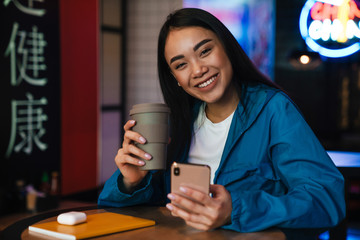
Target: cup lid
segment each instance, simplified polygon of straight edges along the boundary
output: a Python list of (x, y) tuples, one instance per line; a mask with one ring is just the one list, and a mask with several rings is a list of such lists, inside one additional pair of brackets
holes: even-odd
[(170, 109), (166, 104), (162, 103), (141, 103), (143, 104), (138, 104), (134, 105), (130, 111), (130, 115), (147, 112), (163, 112), (170, 113)]

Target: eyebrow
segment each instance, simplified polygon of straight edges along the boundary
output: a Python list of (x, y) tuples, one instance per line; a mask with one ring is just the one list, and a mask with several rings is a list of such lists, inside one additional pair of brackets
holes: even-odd
[(212, 39), (205, 39), (199, 42), (199, 43), (195, 45), (193, 49), (195, 53), (195, 51), (196, 51), (203, 45), (210, 41), (212, 41)]
[[(212, 41), (212, 39), (205, 39), (201, 41), (194, 46), (193, 49), (194, 52), (198, 50), (200, 47), (208, 42)], [(180, 58), (184, 58), (184, 55), (178, 55), (176, 56), (172, 58), (171, 57), (170, 64), (177, 60), (182, 59)]]
[(177, 60), (178, 60), (185, 57), (183, 56), (185, 55), (180, 55), (176, 56), (172, 58), (171, 57), (170, 64)]

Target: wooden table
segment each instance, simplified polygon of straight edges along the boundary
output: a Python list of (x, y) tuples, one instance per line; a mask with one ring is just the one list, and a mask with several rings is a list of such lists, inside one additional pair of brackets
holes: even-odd
[(23, 219), (29, 218), (38, 215), (43, 214), (48, 212), (59, 211), (67, 209), (85, 207), (94, 207), (95, 203), (71, 200), (62, 200), (60, 201), (59, 202), (59, 206), (55, 209), (50, 209), (45, 211), (37, 212), (19, 212), (0, 216), (0, 233), (5, 229), (11, 225)]
[[(76, 210), (85, 212), (88, 215), (107, 211), (145, 218), (154, 220), (156, 222), (155, 226), (148, 227), (109, 235), (99, 237), (94, 239), (102, 239), (106, 240), (113, 239), (134, 240), (138, 239), (177, 240), (197, 239), (195, 240), (209, 239), (214, 240), (218, 239), (223, 240), (229, 239), (234, 240), (253, 240), (257, 239), (266, 240), (285, 240), (285, 236), (280, 230), (270, 230), (261, 232), (249, 233), (239, 233), (234, 231), (219, 229), (211, 231), (200, 231), (186, 225), (182, 219), (171, 216), (170, 212), (164, 207), (152, 207), (138, 206), (122, 208), (97, 208), (95, 206), (92, 208), (81, 208)], [(3, 235), (7, 239), (16, 240), (14, 239), (31, 240), (39, 240), (50, 239), (40, 234), (29, 233), (27, 227), (32, 224), (56, 220), (56, 216), (64, 211), (55, 211), (50, 217), (49, 213), (22, 220), (10, 226), (4, 230)]]

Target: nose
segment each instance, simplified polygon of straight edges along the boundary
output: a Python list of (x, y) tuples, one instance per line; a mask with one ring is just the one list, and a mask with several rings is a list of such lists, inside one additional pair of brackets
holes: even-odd
[(208, 67), (207, 67), (200, 62), (198, 61), (192, 64), (192, 76), (193, 78), (197, 78), (201, 77), (208, 71)]

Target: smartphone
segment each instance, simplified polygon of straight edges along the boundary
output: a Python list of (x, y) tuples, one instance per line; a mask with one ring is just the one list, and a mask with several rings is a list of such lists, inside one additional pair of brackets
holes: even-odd
[(184, 163), (180, 163), (174, 162), (171, 167), (171, 192), (176, 193), (182, 195), (179, 189), (181, 185), (182, 186), (187, 186), (207, 194), (209, 195), (210, 183), (210, 167), (207, 165), (194, 164)]

